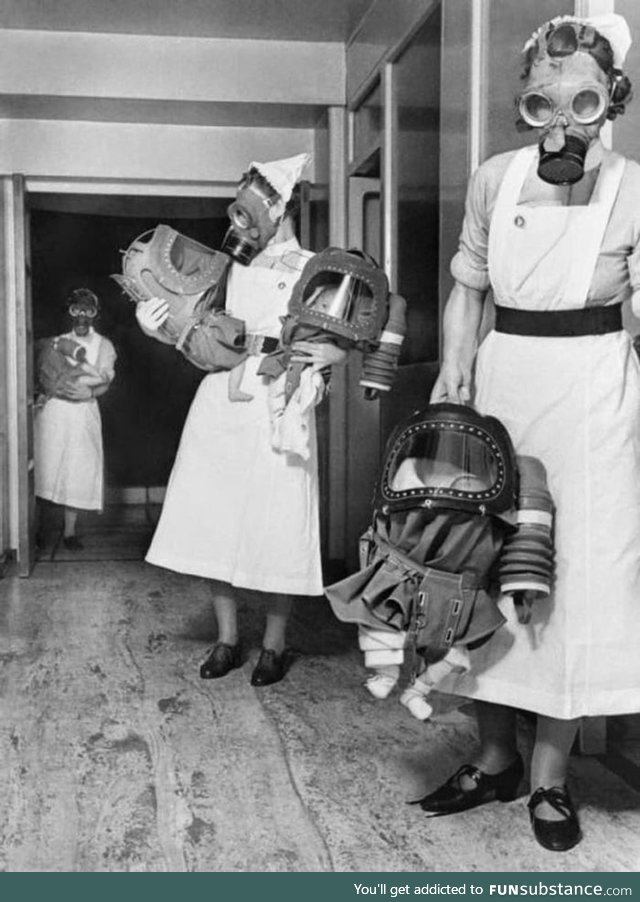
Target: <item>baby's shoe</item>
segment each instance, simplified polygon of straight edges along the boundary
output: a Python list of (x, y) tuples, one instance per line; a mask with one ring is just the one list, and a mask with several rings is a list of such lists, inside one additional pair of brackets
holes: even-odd
[(384, 673), (375, 673), (367, 678), (364, 685), (371, 695), (378, 699), (386, 699), (394, 688), (397, 682), (397, 677)]
[(406, 707), (413, 716), (420, 720), (425, 721), (429, 719), (433, 712), (433, 707), (429, 704), (423, 690), (417, 689), (415, 683), (410, 685), (405, 689), (400, 698), (400, 703)]

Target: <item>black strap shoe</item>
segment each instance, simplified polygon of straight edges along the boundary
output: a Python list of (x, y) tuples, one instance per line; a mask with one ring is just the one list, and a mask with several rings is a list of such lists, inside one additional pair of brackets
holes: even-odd
[[(566, 786), (555, 786), (548, 788), (538, 788), (532, 795), (528, 803), (529, 812), (534, 835), (539, 844), (548, 850), (561, 852), (569, 850), (579, 843), (582, 837), (578, 816)], [(536, 817), (535, 812), (536, 807), (544, 801), (562, 815), (562, 820), (553, 821)]]
[(83, 543), (74, 535), (70, 536), (63, 536), (63, 545), (65, 549), (75, 551), (84, 549)]
[(259, 658), (250, 680), (252, 686), (266, 686), (278, 682), (284, 677), (292, 663), (294, 655), (290, 650), (285, 649), (279, 656), (274, 650), (262, 648)]
[(231, 670), (243, 666), (240, 642), (233, 645), (221, 642), (216, 643), (206, 659), (200, 668), (200, 675), (202, 679), (214, 679), (222, 677), (228, 674)]
[[(522, 758), (518, 755), (511, 765), (497, 774), (489, 775), (473, 765), (465, 764), (443, 785), (421, 799), (409, 803), (418, 805), (432, 816), (440, 816), (464, 811), (495, 800), (506, 802), (514, 800), (517, 796), (519, 786), (524, 774)], [(464, 788), (462, 784), (463, 778), (469, 778), (474, 784), (471, 788)]]

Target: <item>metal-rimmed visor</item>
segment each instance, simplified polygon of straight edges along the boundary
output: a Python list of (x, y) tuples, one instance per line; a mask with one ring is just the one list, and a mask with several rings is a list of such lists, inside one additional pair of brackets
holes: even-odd
[(288, 312), (304, 325), (313, 325), (330, 333), (345, 337), (355, 343), (377, 341), (387, 315), (388, 281), (385, 274), (370, 258), (366, 258), (358, 251), (348, 251), (330, 247), (317, 254), (308, 261), (293, 291)]
[(582, 86), (565, 102), (560, 104), (544, 92), (539, 90), (531, 90), (524, 93), (520, 99), (519, 104), (520, 115), (527, 124), (535, 128), (546, 127), (552, 124), (561, 111), (568, 121), (580, 125), (592, 125), (599, 121), (606, 112), (611, 98), (605, 87), (599, 84)]
[(391, 439), (379, 487), (377, 507), (388, 511), (414, 508), (459, 509), (473, 513), (503, 515), (514, 506), (515, 457), (510, 440), (501, 423), (493, 418), (481, 416), (470, 408), (449, 404), (433, 405), (414, 415)]

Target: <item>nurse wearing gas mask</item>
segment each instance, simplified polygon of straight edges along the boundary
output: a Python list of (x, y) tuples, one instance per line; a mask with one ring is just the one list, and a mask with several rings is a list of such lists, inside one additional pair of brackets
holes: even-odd
[[(497, 416), (508, 429), (518, 454), (538, 457), (546, 467), (551, 495), (556, 503), (556, 582), (550, 597), (535, 603), (529, 624), (518, 623), (508, 603), (502, 609), (509, 622), (482, 647), (470, 653), (471, 670), (445, 683), (448, 690), (477, 700), (480, 748), (475, 758), (419, 802), (430, 815), (452, 814), (496, 799), (515, 799), (525, 770), (516, 743), (516, 708), (537, 713), (537, 731), (531, 766), (529, 813), (536, 840), (547, 849), (565, 852), (582, 838), (579, 818), (567, 787), (567, 762), (581, 717), (640, 712), (640, 366), (621, 320), (621, 303), (629, 298), (640, 313), (640, 166), (604, 148), (599, 134), (606, 121), (623, 112), (632, 88), (622, 69), (631, 38), (625, 20), (614, 14), (586, 19), (563, 17), (544, 24), (524, 45), (524, 88), (517, 104), (521, 126), (531, 129), (535, 144), (488, 159), (471, 178), (459, 250), (451, 263), (455, 284), (444, 314), (444, 360), (431, 400), (473, 403), (481, 413)], [(496, 325), (475, 354), (484, 298), (491, 287), (496, 303)]]
[[(209, 373), (201, 382), (187, 418), (169, 482), (161, 517), (146, 559), (154, 565), (210, 579), (218, 638), (199, 671), (202, 679), (219, 679), (245, 664), (245, 656), (239, 632), (238, 602), (244, 590), (265, 604), (266, 622), (261, 652), (250, 677), (253, 686), (267, 686), (284, 678), (292, 658), (285, 646), (285, 632), (293, 597), (322, 595), (319, 530), (317, 459), (313, 417), (310, 422), (310, 452), (306, 460), (273, 450), (268, 382), (257, 372), (266, 354), (275, 350), (293, 288), (312, 253), (301, 248), (295, 236), (296, 185), (310, 158), (306, 153), (288, 159), (251, 164), (239, 184), (235, 200), (229, 207), (230, 227), (221, 249), (233, 259), (226, 287), (225, 311), (243, 321), (252, 341), (233, 393), (229, 392), (230, 379), (237, 379), (235, 370)], [(314, 372), (343, 361), (347, 353), (330, 343), (295, 342), (292, 360), (308, 363)], [(154, 298), (139, 305), (136, 314), (144, 330), (158, 329), (168, 314), (167, 302)]]
[[(72, 329), (52, 340), (56, 346), (62, 338), (75, 349), (75, 356), (60, 356), (64, 367), (53, 390), (47, 391), (43, 385), (42, 356), (37, 352), (38, 381), (44, 391), (36, 411), (34, 427), (35, 459), (35, 494), (39, 497), (62, 506), (64, 511), (63, 546), (69, 550), (82, 550), (84, 546), (76, 534), (78, 511), (102, 511), (104, 495), (104, 458), (100, 409), (96, 399), (107, 392), (115, 376), (116, 352), (111, 342), (96, 331), (95, 324), (99, 316), (100, 304), (98, 297), (89, 289), (79, 288), (71, 292), (65, 305)], [(46, 339), (39, 346), (50, 344)]]

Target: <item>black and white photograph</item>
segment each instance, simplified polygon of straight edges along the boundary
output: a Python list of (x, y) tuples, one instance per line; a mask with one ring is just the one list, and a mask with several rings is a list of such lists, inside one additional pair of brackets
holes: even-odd
[[(388, 894), (466, 892), (465, 875), (553, 876), (616, 875), (618, 893), (628, 895), (640, 864), (640, 4), (635, 0), (0, 0), (0, 873), (13, 874), (353, 875), (349, 898)], [(486, 893), (509, 894), (505, 880)]]

